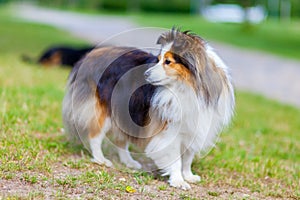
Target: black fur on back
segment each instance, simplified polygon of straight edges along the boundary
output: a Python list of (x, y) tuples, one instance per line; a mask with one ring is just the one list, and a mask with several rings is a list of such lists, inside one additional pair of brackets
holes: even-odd
[[(135, 88), (137, 85), (137, 80), (144, 79), (144, 72), (152, 66), (158, 62), (158, 58), (151, 54), (138, 49), (131, 49), (130, 51), (126, 51), (109, 65), (103, 73), (97, 85), (97, 91), (99, 95), (101, 102), (107, 104), (108, 110), (111, 115), (112, 109), (111, 105), (112, 99), (112, 94), (114, 89), (116, 85), (126, 73), (139, 67), (143, 66), (142, 69), (137, 71), (130, 74), (128, 79), (123, 82), (121, 80), (121, 87), (123, 87), (124, 96), (126, 96), (126, 92), (131, 88)], [(144, 126), (148, 123), (149, 115), (150, 102), (156, 88), (155, 86), (148, 84), (144, 84), (136, 89), (132, 94), (130, 98), (129, 105), (127, 104), (131, 118), (138, 126)], [(122, 94), (119, 95), (117, 100), (122, 104)]]

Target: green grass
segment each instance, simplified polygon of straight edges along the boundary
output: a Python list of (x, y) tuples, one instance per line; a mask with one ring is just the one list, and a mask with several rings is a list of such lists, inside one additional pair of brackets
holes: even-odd
[(182, 15), (176, 14), (151, 14), (141, 13), (131, 16), (134, 20), (143, 26), (162, 27), (170, 29), (173, 25), (181, 27), (185, 30), (191, 30), (208, 40), (219, 41), (246, 48), (264, 51), (294, 59), (300, 59), (300, 21), (295, 20), (288, 23), (281, 23), (277, 21), (268, 20), (261, 24), (255, 25), (246, 30), (245, 25), (228, 23), (210, 23), (197, 16)]
[(24, 23), (17, 19), (16, 18), (8, 17), (10, 10), (5, 7), (0, 7), (0, 31), (1, 35), (0, 44), (0, 54), (18, 54), (18, 55), (27, 53), (31, 55), (36, 56), (40, 54), (42, 50), (43, 50), (50, 45), (59, 44), (72, 44), (73, 46), (86, 44), (86, 42), (77, 39), (62, 31), (58, 30), (55, 28), (40, 24)]
[[(80, 198), (85, 199), (110, 198), (119, 199), (134, 198), (188, 199), (209, 198), (242, 199), (273, 198), (300, 198), (299, 178), (300, 170), (300, 113), (298, 109), (271, 101), (259, 96), (242, 92), (237, 92), (237, 105), (235, 119), (231, 127), (221, 135), (221, 140), (213, 150), (204, 158), (195, 159), (192, 170), (202, 177), (201, 183), (192, 186), (194, 190), (188, 191), (183, 191), (169, 187), (164, 178), (143, 172), (136, 172), (117, 165), (116, 169), (110, 169), (90, 163), (90, 155), (83, 149), (70, 144), (61, 131), (62, 126), (61, 117), (61, 103), (64, 93), (65, 83), (69, 70), (57, 68), (43, 69), (36, 65), (31, 65), (21, 62), (20, 54), (26, 53), (36, 55), (45, 47), (53, 43), (83, 44), (85, 42), (72, 37), (68, 34), (50, 27), (16, 21), (3, 12), (0, 16), (0, 133), (0, 199), (66, 199)], [(128, 188), (132, 189), (130, 194)]]

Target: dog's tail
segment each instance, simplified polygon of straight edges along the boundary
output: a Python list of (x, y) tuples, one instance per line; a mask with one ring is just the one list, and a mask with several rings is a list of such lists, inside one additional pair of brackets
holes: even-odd
[(83, 143), (85, 147), (89, 149), (89, 145), (88, 138), (90, 125), (93, 119), (94, 121), (96, 117), (95, 107), (97, 102), (95, 95), (96, 93), (96, 87), (91, 85), (88, 81), (82, 80), (86, 78), (83, 74), (85, 73), (84, 70), (80, 70), (80, 67), (83, 61), (79, 61), (74, 67), (69, 76), (65, 96), (63, 100), (62, 110), (63, 120), (65, 131), (71, 140)]

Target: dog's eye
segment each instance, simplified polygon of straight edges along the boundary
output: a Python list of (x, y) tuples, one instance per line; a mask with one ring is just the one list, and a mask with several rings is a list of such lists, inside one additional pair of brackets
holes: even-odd
[(166, 59), (164, 63), (167, 65), (168, 65), (172, 62), (170, 60)]

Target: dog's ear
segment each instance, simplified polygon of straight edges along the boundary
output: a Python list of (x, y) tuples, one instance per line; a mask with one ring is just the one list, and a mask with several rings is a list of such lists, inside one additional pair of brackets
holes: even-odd
[(177, 52), (179, 53), (183, 53), (187, 51), (185, 50), (187, 50), (189, 46), (191, 46), (189, 41), (184, 39), (183, 37), (183, 39), (179, 39), (175, 40), (172, 47), (173, 47), (173, 49), (177, 54)]
[(171, 31), (164, 33), (158, 38), (157, 43), (157, 44), (161, 44), (163, 46), (167, 44), (168, 43), (172, 42), (176, 37), (178, 33), (178, 30), (177, 30), (173, 27)]
[(196, 73), (196, 64), (194, 56), (191, 53), (187, 52), (183, 55), (180, 55), (175, 53), (175, 58), (177, 62), (182, 64), (191, 71), (191, 72)]
[(166, 39), (162, 34), (158, 39), (156, 43), (156, 44), (165, 45), (166, 43)]

